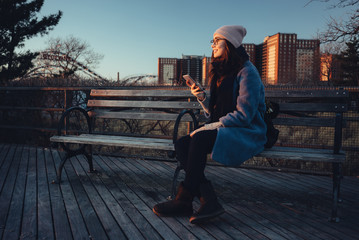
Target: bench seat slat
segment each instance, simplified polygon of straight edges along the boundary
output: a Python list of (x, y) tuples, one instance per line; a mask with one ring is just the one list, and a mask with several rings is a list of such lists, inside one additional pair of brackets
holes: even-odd
[(77, 136), (72, 135), (62, 136), (54, 136), (50, 138), (51, 141), (56, 142), (71, 143), (82, 144), (99, 145), (116, 146), (138, 148), (154, 149), (163, 150), (174, 151), (174, 146), (171, 139), (166, 139), (141, 138), (136, 137), (116, 136), (102, 135), (90, 134), (92, 135), (85, 134)]
[[(143, 138), (139, 137), (115, 136), (91, 134), (84, 134), (77, 136), (73, 136), (69, 135), (65, 136), (54, 136), (49, 139), (53, 142), (73, 143), (82, 144), (101, 145), (116, 146), (138, 148), (154, 149), (163, 150), (174, 151), (174, 146), (171, 139), (166, 139)], [(320, 149), (294, 148), (287, 147), (274, 147), (270, 149), (266, 149), (261, 153), (256, 156), (257, 157), (280, 158), (278, 159), (298, 160), (311, 161), (335, 163), (343, 163), (345, 159), (345, 154), (342, 153), (338, 154), (333, 154), (332, 150)]]
[(320, 162), (337, 163), (343, 163), (345, 160), (345, 154), (342, 153), (338, 154), (333, 154), (333, 151), (324, 149), (314, 149), (300, 148), (278, 147), (274, 147), (270, 149), (266, 149), (255, 157), (266, 157), (276, 159), (274, 158), (291, 160), (308, 161)]

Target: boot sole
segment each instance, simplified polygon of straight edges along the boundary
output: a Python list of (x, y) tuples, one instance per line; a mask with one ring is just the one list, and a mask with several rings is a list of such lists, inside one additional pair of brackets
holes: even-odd
[(226, 211), (223, 208), (213, 213), (205, 215), (199, 216), (195, 216), (190, 218), (190, 223), (194, 224), (198, 224), (206, 222), (224, 213)]

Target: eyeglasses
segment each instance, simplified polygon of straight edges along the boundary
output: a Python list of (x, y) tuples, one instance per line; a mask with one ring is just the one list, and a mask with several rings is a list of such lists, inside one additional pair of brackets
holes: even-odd
[(226, 40), (223, 38), (216, 38), (210, 41), (210, 43), (214, 45), (217, 45), (220, 40)]

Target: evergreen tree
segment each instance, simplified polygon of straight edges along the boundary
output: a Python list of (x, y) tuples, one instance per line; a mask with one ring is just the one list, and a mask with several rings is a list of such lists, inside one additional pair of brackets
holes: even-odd
[(341, 62), (341, 66), (343, 71), (343, 83), (347, 85), (355, 86), (359, 86), (359, 40), (355, 38), (351, 41), (346, 43), (347, 47), (342, 53), (340, 58)]
[(24, 41), (38, 35), (45, 35), (57, 25), (62, 15), (61, 10), (56, 14), (52, 14), (48, 16), (45, 16), (40, 19), (36, 16), (41, 9), (44, 3), (44, 0), (0, 0), (0, 83), (23, 75), (32, 67), (31, 61), (36, 57), (37, 53), (33, 53), (29, 51), (21, 53), (15, 51), (18, 49), (24, 47)]

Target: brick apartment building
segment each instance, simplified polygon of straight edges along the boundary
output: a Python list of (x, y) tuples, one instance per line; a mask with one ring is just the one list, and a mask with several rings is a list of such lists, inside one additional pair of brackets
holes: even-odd
[[(320, 82), (321, 78), (320, 70), (321, 72), (320, 44), (319, 40), (311, 40), (297, 39), (297, 34), (282, 33), (278, 33), (271, 36), (267, 36), (262, 43), (258, 45), (252, 44), (243, 44), (243, 45), (250, 57), (250, 61), (256, 66), (261, 75), (262, 80), (265, 84), (272, 85), (299, 85)], [(160, 84), (165, 84), (178, 85), (178, 80), (182, 79), (182, 75), (189, 74), (195, 79), (206, 85), (208, 84), (208, 76), (210, 57), (200, 56), (183, 55), (182, 59), (168, 58), (160, 58), (158, 68), (158, 78)]]
[(195, 80), (200, 81), (202, 80), (202, 76), (203, 70), (202, 61), (205, 57), (204, 56), (190, 55), (182, 55), (182, 59), (172, 58), (158, 58), (158, 80), (159, 84), (164, 85), (182, 85), (181, 80), (183, 75), (188, 74), (192, 76)]
[(271, 85), (288, 84), (299, 85), (309, 83), (319, 82), (320, 78), (320, 44), (319, 40), (305, 40), (297, 39), (297, 34), (278, 33), (274, 35), (266, 37), (261, 45), (262, 51), (262, 62), (260, 67), (262, 80), (267, 84)]

